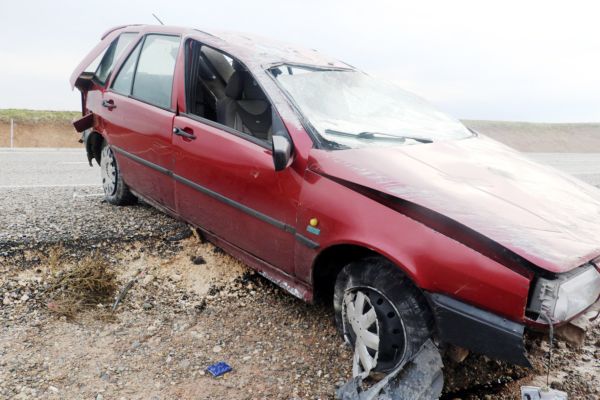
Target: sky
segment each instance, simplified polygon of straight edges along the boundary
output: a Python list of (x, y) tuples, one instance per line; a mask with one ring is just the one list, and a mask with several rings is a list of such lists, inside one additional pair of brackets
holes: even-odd
[(509, 0), (495, 1), (454, 0), (450, 1), (314, 0), (270, 0), (232, 1), (228, 0), (62, 1), (0, 0), (0, 108), (76, 110), (81, 106), (78, 92), (71, 91), (68, 81), (71, 72), (107, 29), (113, 26), (132, 23), (156, 23), (151, 13), (156, 13), (166, 24), (188, 26), (204, 30), (233, 30), (257, 34), (315, 49), (339, 59), (371, 74), (391, 81), (425, 98), (444, 111), (462, 119), (516, 120), (538, 122), (600, 122), (600, 1)]

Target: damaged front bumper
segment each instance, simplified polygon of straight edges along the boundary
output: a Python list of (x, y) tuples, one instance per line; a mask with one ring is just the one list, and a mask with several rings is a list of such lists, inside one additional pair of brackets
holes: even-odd
[[(439, 340), (443, 342), (462, 347), (474, 352), (522, 366), (532, 367), (526, 355), (523, 339), (525, 325), (515, 322), (442, 294), (425, 293), (433, 311)], [(566, 273), (560, 274), (552, 279), (538, 278), (532, 286), (532, 293), (527, 309), (526, 319), (528, 327), (542, 329), (547, 328), (550, 322), (555, 326), (565, 325), (575, 317), (584, 313), (599, 301), (600, 291), (600, 259)]]
[(425, 293), (433, 311), (436, 324), (438, 338), (443, 342), (466, 348), (476, 353), (482, 354), (496, 359), (531, 368), (531, 364), (527, 358), (523, 341), (524, 325), (520, 324), (444, 295), (431, 293)]

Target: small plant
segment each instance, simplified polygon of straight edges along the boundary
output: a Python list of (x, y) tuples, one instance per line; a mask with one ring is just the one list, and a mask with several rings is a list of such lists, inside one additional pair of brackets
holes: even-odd
[(107, 262), (98, 256), (91, 256), (83, 259), (71, 266), (59, 271), (54, 266), (49, 286), (46, 292), (49, 296), (49, 300), (47, 304), (49, 310), (70, 319), (83, 310), (101, 305), (108, 306), (112, 300), (117, 287), (116, 275), (108, 266)]

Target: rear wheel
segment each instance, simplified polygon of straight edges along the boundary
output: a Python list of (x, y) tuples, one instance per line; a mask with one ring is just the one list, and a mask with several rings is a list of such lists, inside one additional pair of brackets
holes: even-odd
[(432, 334), (432, 317), (423, 295), (405, 275), (394, 265), (384, 258), (371, 257), (348, 264), (339, 274), (336, 281), (334, 299), (336, 323), (344, 337), (354, 348), (353, 375), (357, 376), (371, 371), (380, 372), (389, 372), (412, 357)]
[(102, 183), (106, 201), (115, 205), (125, 205), (134, 204), (137, 200), (123, 180), (119, 168), (117, 161), (112, 150), (106, 141), (104, 141), (101, 152), (100, 163)]

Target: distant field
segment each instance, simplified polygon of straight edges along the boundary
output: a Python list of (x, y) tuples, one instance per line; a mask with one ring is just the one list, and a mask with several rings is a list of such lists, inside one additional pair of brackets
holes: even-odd
[[(496, 121), (487, 121), (465, 120), (464, 123), (469, 127), (519, 150), (526, 152), (562, 152), (585, 153), (600, 153), (600, 123), (539, 123)], [(14, 119), (15, 127), (14, 146), (19, 147), (78, 147), (79, 134), (72, 127), (71, 122), (80, 116), (80, 112), (74, 111), (48, 111), (13, 109), (0, 109), (0, 147), (9, 146), (10, 119)]]
[(44, 123), (63, 123), (70, 124), (72, 120), (81, 115), (81, 112), (75, 111), (58, 111), (38, 110), (16, 109), (0, 109), (0, 122), (9, 123), (11, 118), (13, 119), (15, 123), (37, 124)]

